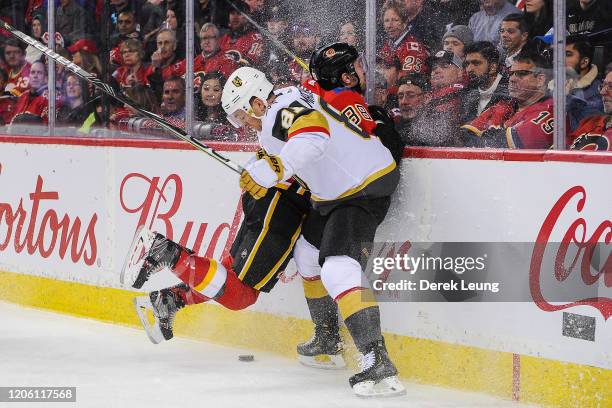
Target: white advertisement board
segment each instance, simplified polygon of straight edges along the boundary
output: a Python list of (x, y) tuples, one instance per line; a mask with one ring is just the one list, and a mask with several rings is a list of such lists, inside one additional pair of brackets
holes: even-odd
[[(137, 227), (143, 224), (168, 236), (206, 256), (220, 257), (228, 248), (241, 219), (237, 175), (199, 151), (135, 147), (2, 143), (0, 153), (0, 269), (108, 287), (121, 287), (118, 279), (125, 253)], [(573, 234), (577, 242), (597, 241), (609, 244), (612, 237), (612, 190), (610, 186), (611, 164), (550, 161), (546, 162), (421, 158), (406, 158), (402, 164), (402, 179), (388, 215), (377, 235), (377, 241), (412, 242), (558, 242)], [(383, 330), (399, 334), (602, 367), (612, 369), (612, 322), (612, 259), (588, 277), (577, 268), (559, 282), (569, 279), (587, 286), (598, 285), (600, 296), (594, 299), (577, 299), (566, 303), (553, 302), (537, 294), (538, 275), (552, 272), (538, 269), (536, 253), (528, 271), (517, 271), (517, 279), (529, 280), (534, 302), (482, 303), (401, 302), (381, 304)], [(301, 287), (292, 267), (270, 295), (261, 296), (254, 310), (309, 319)], [(593, 340), (562, 335), (564, 312), (593, 319)], [(170, 274), (157, 276), (147, 287), (152, 288), (177, 281)], [(252, 153), (226, 152), (229, 158), (243, 164)]]

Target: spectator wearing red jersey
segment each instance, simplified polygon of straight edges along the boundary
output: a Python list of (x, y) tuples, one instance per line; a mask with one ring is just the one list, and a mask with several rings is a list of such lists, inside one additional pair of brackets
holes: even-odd
[(458, 128), (463, 118), (462, 101), (465, 96), (464, 72), (461, 59), (451, 52), (447, 51), (439, 51), (429, 61), (432, 70), (430, 81), (432, 90), (431, 99), (427, 106), (429, 113), (426, 118), (426, 125), (430, 127), (427, 138), (431, 145), (444, 146), (460, 146), (458, 139)]
[(585, 119), (581, 122), (576, 130), (569, 138), (570, 149), (581, 150), (589, 150), (612, 151), (612, 63), (606, 69), (606, 76), (599, 86), (599, 91), (604, 107), (604, 114), (591, 116)]
[(398, 75), (399, 78), (410, 73), (428, 73), (429, 69), (426, 64), (429, 53), (423, 43), (411, 34), (411, 28), (407, 25), (408, 17), (408, 11), (401, 0), (387, 0), (383, 6), (382, 11), (383, 25), (386, 36), (385, 42), (378, 55), (389, 65), (395, 65), (395, 59), (400, 68)]
[(29, 77), (30, 65), (25, 58), (25, 47), (23, 43), (18, 40), (12, 38), (5, 41), (4, 50), (4, 60), (7, 66), (8, 78), (7, 83), (4, 90), (15, 96), (19, 96), (29, 89)]
[(40, 61), (36, 61), (30, 68), (29, 79), (30, 87), (29, 91), (22, 93), (17, 102), (11, 124), (44, 124), (48, 123), (48, 104), (47, 73), (46, 65)]
[[(472, 142), (476, 147), (492, 147), (536, 149), (547, 149), (551, 147), (554, 129), (553, 106), (553, 100), (547, 92), (547, 85), (551, 77), (552, 70), (549, 62), (534, 49), (525, 48), (516, 57), (509, 73), (509, 94), (516, 102), (518, 106), (516, 113), (503, 123), (503, 127), (493, 126), (483, 131), (473, 131), (475, 137)], [(488, 111), (497, 109), (499, 104), (497, 104), (483, 112), (481, 116), (487, 114)]]
[[(238, 64), (233, 59), (229, 57), (221, 50), (219, 45), (220, 33), (218, 28), (213, 23), (205, 23), (202, 27), (199, 34), (200, 42), (200, 46), (202, 50), (201, 54), (196, 57), (194, 61), (194, 75), (201, 81), (201, 76), (208, 73), (217, 71), (227, 78), (230, 74), (238, 68)], [(186, 62), (183, 62), (180, 67), (179, 72), (184, 75), (186, 68)], [(195, 83), (196, 88), (200, 87), (201, 83)]]
[(423, 44), (430, 50), (434, 50), (440, 43), (442, 34), (445, 32), (446, 28), (443, 24), (440, 24), (437, 14), (437, 12), (429, 1), (423, 0), (403, 0), (407, 13), (406, 25), (409, 27), (410, 34)]
[(4, 125), (9, 123), (14, 114), (14, 111), (17, 99), (14, 95), (4, 91), (8, 77), (7, 72), (3, 69), (0, 68), (0, 125)]
[(251, 65), (257, 67), (263, 66), (267, 61), (267, 51), (262, 37), (248, 22), (245, 15), (250, 13), (250, 9), (248, 4), (241, 0), (237, 0), (233, 2), (239, 10), (231, 8), (229, 12), (229, 20), (228, 27), (230, 32), (221, 37), (220, 42), (220, 48), (241, 65)]
[(129, 39), (122, 42), (120, 49), (123, 61), (122, 65), (114, 71), (112, 75), (123, 89), (135, 86), (136, 85), (148, 85), (148, 81), (146, 76), (147, 70), (143, 63), (143, 58), (145, 54), (142, 44), (138, 39)]
[(177, 44), (176, 32), (168, 29), (161, 29), (157, 35), (157, 50), (151, 55), (151, 63), (147, 71), (147, 78), (150, 85), (157, 95), (161, 95), (163, 90), (163, 84), (165, 80), (172, 76), (179, 76), (183, 75), (184, 64), (183, 60), (179, 60), (176, 54)]

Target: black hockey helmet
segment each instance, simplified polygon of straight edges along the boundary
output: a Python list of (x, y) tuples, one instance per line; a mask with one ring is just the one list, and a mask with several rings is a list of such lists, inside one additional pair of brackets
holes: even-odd
[(325, 90), (330, 90), (339, 87), (344, 86), (341, 80), (341, 74), (346, 73), (356, 76), (354, 65), (355, 60), (359, 57), (357, 50), (352, 46), (346, 43), (338, 42), (326, 45), (314, 51), (310, 60), (309, 69), (312, 76)]

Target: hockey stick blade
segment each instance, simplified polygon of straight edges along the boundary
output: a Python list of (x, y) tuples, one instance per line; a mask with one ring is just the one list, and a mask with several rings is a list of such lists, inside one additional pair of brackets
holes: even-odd
[(49, 58), (53, 60), (103, 92), (135, 110), (140, 114), (154, 121), (174, 136), (186, 142), (220, 162), (238, 174), (242, 174), (243, 168), (217, 152), (213, 149), (194, 138), (181, 129), (172, 125), (164, 120), (161, 116), (148, 111), (141, 107), (121, 93), (116, 91), (109, 85), (103, 82), (94, 75), (84, 70), (79, 66), (71, 61), (63, 57), (51, 49), (5, 22), (0, 19), (0, 28), (6, 30), (14, 37), (32, 46), (43, 53)]

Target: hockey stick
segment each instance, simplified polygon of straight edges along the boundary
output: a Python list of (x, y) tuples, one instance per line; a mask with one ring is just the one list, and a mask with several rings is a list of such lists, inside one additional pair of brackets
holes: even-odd
[(168, 123), (160, 116), (144, 109), (128, 98), (121, 93), (116, 91), (110, 86), (99, 79), (94, 75), (84, 70), (74, 63), (63, 57), (34, 39), (1, 20), (0, 21), (0, 28), (5, 30), (18, 39), (34, 47), (56, 62), (105, 93), (122, 103), (134, 109), (140, 114), (154, 121), (174, 136), (186, 142), (220, 162), (238, 174), (242, 174), (243, 168), (220, 154), (210, 147), (202, 143), (193, 137), (188, 135), (185, 131)]
[(291, 51), (280, 41), (273, 35), (260, 25), (248, 15), (241, 10), (230, 0), (225, 0), (229, 5), (244, 16), (246, 20), (250, 23), (256, 28), (269, 40), (288, 55), (301, 66), (304, 70), (309, 71), (309, 67), (301, 58), (296, 55)]

